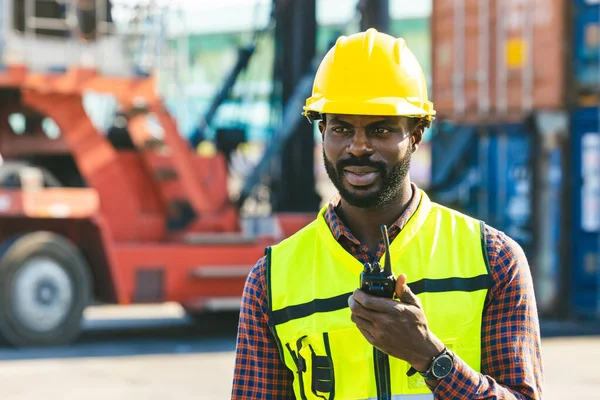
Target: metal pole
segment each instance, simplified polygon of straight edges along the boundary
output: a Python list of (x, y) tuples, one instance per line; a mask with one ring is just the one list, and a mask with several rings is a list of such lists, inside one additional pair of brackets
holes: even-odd
[(96, 0), (96, 14), (95, 12), (96, 20), (96, 40), (99, 40), (101, 37), (101, 26), (103, 29), (107, 20), (107, 0)]
[[(277, 8), (275, 15), (277, 20), (276, 29), (276, 42), (282, 43), (276, 54), (277, 69), (281, 75), (281, 97), (285, 108), (292, 98), (295, 91), (302, 79), (312, 68), (312, 64), (316, 51), (316, 0), (282, 2), (282, 7)], [(292, 132), (280, 155), (281, 169), (277, 187), (272, 193), (271, 203), (275, 211), (298, 212), (313, 212), (318, 210), (321, 200), (316, 191), (316, 185), (314, 171), (314, 159), (315, 143), (313, 126), (307, 122), (300, 123)], [(301, 107), (294, 112), (302, 113)]]
[(498, 207), (498, 213), (496, 222), (501, 230), (507, 229), (505, 223), (506, 221), (508, 181), (507, 173), (508, 165), (508, 159), (509, 155), (507, 154), (508, 142), (508, 134), (502, 127), (498, 134), (497, 147), (497, 161), (498, 181), (498, 189), (496, 194)]
[(101, 68), (100, 61), (102, 58), (102, 49), (100, 41), (101, 41), (102, 37), (100, 30), (100, 26), (104, 27), (104, 23), (106, 20), (106, 0), (96, 0), (95, 5), (95, 41), (96, 53), (95, 51), (96, 58), (94, 64), (95, 68)]
[(389, 0), (359, 0), (357, 4), (357, 9), (361, 15), (360, 27), (361, 31), (365, 31), (370, 28), (374, 28), (381, 32), (389, 33), (390, 26), (389, 7)]
[(490, 133), (489, 129), (486, 129), (485, 135), (480, 135), (479, 138), (478, 160), (479, 168), (479, 178), (480, 186), (478, 199), (479, 201), (478, 214), (482, 220), (489, 220), (489, 188), (488, 184), (489, 180), (490, 137)]
[[(24, 19), (24, 33), (26, 38), (29, 42), (33, 42), (35, 40), (36, 36), (35, 28), (31, 29), (30, 18), (35, 18), (36, 14), (36, 7), (35, 0), (25, 0)], [(26, 45), (27, 49), (25, 50), (26, 58), (26, 65), (30, 65), (30, 51), (33, 46), (29, 45)]]
[[(597, 317), (600, 318), (600, 230), (596, 231), (597, 238), (596, 261), (596, 314)], [(600, 206), (600, 188), (596, 188), (596, 197), (597, 195), (596, 204), (599, 208)], [(600, 138), (600, 101), (598, 104), (598, 135)], [(600, 90), (600, 67), (598, 70), (598, 87)], [(600, 19), (600, 6), (598, 6), (597, 11)], [(600, 50), (599, 55), (598, 63), (600, 64)], [(598, 41), (600, 48), (600, 38)], [(599, 37), (600, 35), (600, 29), (599, 32)], [(600, 212), (600, 210), (597, 211)]]
[(5, 43), (5, 19), (7, 14), (6, 9), (6, 4), (4, 0), (0, 0), (0, 65), (1, 67), (4, 63), (4, 54), (3, 54)]

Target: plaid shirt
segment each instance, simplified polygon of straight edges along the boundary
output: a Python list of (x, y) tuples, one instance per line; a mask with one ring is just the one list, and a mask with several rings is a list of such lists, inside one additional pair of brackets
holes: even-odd
[[(454, 369), (434, 390), (435, 399), (541, 399), (542, 381), (542, 366), (539, 324), (532, 280), (527, 260), (520, 246), (502, 232), (486, 226), (485, 231), (488, 256), (492, 272), (493, 284), (487, 295), (483, 313), (481, 344), (481, 373), (476, 372), (456, 355)], [(232, 399), (291, 399), (295, 397), (292, 386), (293, 378), (292, 372), (280, 360), (274, 338), (269, 328), (268, 306), (265, 275), (265, 260), (263, 257), (249, 274), (244, 291), (238, 331)], [(340, 200), (339, 194), (329, 204), (325, 214), (325, 218), (336, 240), (351, 254), (362, 263), (378, 261), (385, 250), (382, 241), (375, 254), (357, 240), (336, 214), (335, 209)], [(413, 196), (406, 210), (389, 229), (390, 242), (394, 239), (415, 211), (420, 201), (420, 193), (413, 184)]]

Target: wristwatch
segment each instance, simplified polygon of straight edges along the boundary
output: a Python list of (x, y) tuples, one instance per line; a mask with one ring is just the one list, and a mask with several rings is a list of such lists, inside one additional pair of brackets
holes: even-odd
[(434, 358), (429, 368), (424, 372), (418, 371), (420, 375), (424, 377), (425, 380), (440, 380), (445, 378), (451, 372), (453, 368), (454, 356), (452, 352), (446, 348), (445, 348), (443, 352)]

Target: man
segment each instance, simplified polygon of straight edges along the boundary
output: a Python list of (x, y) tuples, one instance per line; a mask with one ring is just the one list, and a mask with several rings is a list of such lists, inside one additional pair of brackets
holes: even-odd
[[(420, 66), (404, 41), (373, 30), (340, 38), (321, 63), (315, 79), (312, 97), (307, 100), (304, 113), (312, 120), (319, 120), (326, 169), (339, 193), (306, 228), (268, 250), (249, 275), (244, 292), (238, 334), (236, 364), (232, 398), (237, 399), (397, 399), (541, 399), (542, 370), (538, 317), (529, 268), (521, 247), (503, 233), (469, 217), (431, 202), (409, 179), (410, 155), (419, 148), (424, 130), (435, 115)], [(382, 224), (389, 227), (391, 267), (397, 279), (394, 298), (379, 297), (358, 289), (362, 269), (383, 261), (385, 248), (380, 231)]]

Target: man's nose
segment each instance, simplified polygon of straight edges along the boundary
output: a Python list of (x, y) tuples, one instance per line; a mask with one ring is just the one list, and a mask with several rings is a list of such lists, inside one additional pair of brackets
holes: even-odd
[(365, 133), (359, 131), (354, 134), (346, 150), (346, 152), (355, 156), (359, 157), (373, 153), (373, 149), (369, 140), (369, 139)]

